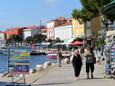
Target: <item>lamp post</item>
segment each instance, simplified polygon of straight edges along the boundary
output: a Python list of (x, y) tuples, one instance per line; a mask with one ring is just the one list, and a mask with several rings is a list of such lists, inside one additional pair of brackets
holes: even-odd
[(8, 46), (7, 50), (7, 54), (8, 66), (8, 74), (9, 72), (9, 68), (10, 64), (9, 66), (10, 62), (10, 47)]

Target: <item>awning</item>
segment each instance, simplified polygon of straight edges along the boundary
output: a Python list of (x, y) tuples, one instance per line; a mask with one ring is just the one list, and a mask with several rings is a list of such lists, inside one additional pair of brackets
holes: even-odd
[(84, 42), (76, 41), (75, 42), (68, 44), (71, 45), (82, 45), (83, 43)]
[(63, 44), (67, 45), (71, 43), (74, 39), (73, 37), (72, 39), (70, 39), (68, 40), (63, 42)]
[(112, 1), (112, 2), (104, 6), (104, 7), (102, 11), (103, 14), (106, 15), (115, 15), (115, 0)]

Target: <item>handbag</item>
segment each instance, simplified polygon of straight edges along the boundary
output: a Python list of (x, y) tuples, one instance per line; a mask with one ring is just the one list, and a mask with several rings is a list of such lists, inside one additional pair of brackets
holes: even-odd
[(95, 65), (96, 61), (96, 57), (93, 57), (93, 62)]
[(93, 62), (95, 65), (96, 61), (96, 58), (94, 52), (92, 53), (93, 55)]

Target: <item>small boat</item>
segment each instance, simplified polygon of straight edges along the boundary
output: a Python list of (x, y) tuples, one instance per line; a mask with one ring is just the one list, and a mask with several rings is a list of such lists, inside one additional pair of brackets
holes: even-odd
[(39, 53), (33, 51), (29, 53), (31, 54), (29, 55), (39, 55)]
[(48, 55), (44, 52), (39, 52), (34, 51), (30, 52), (31, 57), (33, 55)]
[(49, 59), (57, 59), (57, 54), (48, 54), (47, 57)]

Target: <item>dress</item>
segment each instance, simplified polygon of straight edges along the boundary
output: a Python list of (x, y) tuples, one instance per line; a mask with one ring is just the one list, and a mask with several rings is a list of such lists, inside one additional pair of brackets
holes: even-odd
[(82, 60), (80, 55), (78, 53), (76, 57), (74, 54), (73, 58), (72, 63), (74, 69), (74, 73), (75, 77), (79, 77), (82, 65)]

